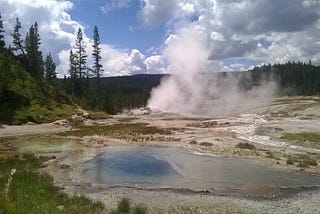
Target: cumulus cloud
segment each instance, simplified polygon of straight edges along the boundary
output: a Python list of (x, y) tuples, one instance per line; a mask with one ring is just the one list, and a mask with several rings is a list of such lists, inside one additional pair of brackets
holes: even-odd
[(219, 60), (226, 63), (234, 58), (242, 58), (248, 61), (263, 63), (274, 62), (285, 62), (291, 60), (302, 60), (306, 61), (311, 59), (313, 63), (320, 63), (320, 55), (319, 51), (320, 45), (319, 39), (320, 35), (320, 1), (316, 0), (261, 0), (257, 1), (245, 0), (202, 0), (198, 1), (186, 0), (171, 1), (168, 7), (157, 4), (157, 1), (151, 1), (144, 5), (141, 11), (145, 20), (151, 20), (155, 17), (162, 21), (147, 21), (147, 25), (155, 25), (165, 23), (168, 28), (169, 35), (166, 42), (174, 37), (174, 32), (179, 30), (192, 23), (204, 29), (207, 36), (207, 44), (210, 49), (209, 59), (213, 61)]
[(143, 24), (149, 27), (153, 27), (164, 23), (168, 21), (173, 13), (175, 8), (178, 1), (176, 0), (168, 0), (164, 2), (165, 1), (159, 0), (144, 0), (142, 1), (143, 5), (141, 11), (139, 12), (139, 16)]
[(102, 62), (104, 70), (104, 76), (119, 76), (140, 74), (147, 73), (151, 74), (162, 73), (165, 67), (165, 63), (163, 57), (159, 55), (154, 55), (147, 57), (138, 50), (134, 49), (130, 51), (116, 49), (111, 46), (103, 44), (102, 47), (102, 54), (103, 62)]
[(37, 21), (41, 38), (41, 48), (44, 54), (51, 52), (53, 55), (54, 59), (57, 64), (61, 64), (59, 53), (63, 50), (69, 48), (74, 39), (75, 32), (82, 25), (72, 20), (68, 12), (74, 5), (69, 1), (57, 1), (53, 0), (43, 1), (37, 1), (25, 0), (26, 1), (13, 0), (7, 1), (1, 0), (1, 11), (6, 31), (6, 35), (5, 36), (7, 44), (12, 44), (12, 38), (9, 33), (12, 33), (16, 17), (19, 17), (22, 24), (21, 34), (23, 39), (24, 38), (29, 27)]
[[(57, 67), (58, 76), (61, 77), (68, 75), (69, 63), (69, 51), (73, 46), (78, 28), (82, 28), (84, 33), (84, 26), (71, 18), (69, 12), (73, 7), (73, 3), (69, 1), (49, 0), (45, 1), (39, 0), (27, 0), (23, 1), (17, 0), (1, 0), (1, 13), (3, 18), (6, 31), (5, 37), (7, 45), (12, 44), (12, 38), (9, 33), (12, 33), (16, 17), (19, 17), (22, 24), (21, 34), (23, 39), (24, 38), (30, 26), (37, 21), (42, 44), (40, 47), (44, 55), (51, 52)], [(137, 49), (129, 50), (119, 49), (107, 44), (102, 44), (102, 63), (105, 76), (128, 75), (144, 73), (156, 73), (161, 72), (164, 64), (161, 57), (157, 56), (147, 57)], [(130, 0), (121, 0), (119, 1), (109, 1), (106, 3), (110, 9), (125, 7), (130, 3)], [(92, 41), (88, 36), (84, 35), (88, 57), (88, 67), (93, 64), (90, 53), (92, 52)]]
[[(141, 7), (137, 14), (138, 20), (148, 28), (153, 28), (163, 24), (166, 29), (167, 37), (162, 44), (151, 49), (145, 54), (136, 49), (130, 50), (116, 48), (109, 44), (102, 44), (103, 63), (106, 76), (113, 75), (126, 75), (142, 73), (162, 73), (170, 71), (165, 68), (170, 64), (165, 47), (179, 38), (179, 33), (190, 26), (196, 27), (201, 34), (208, 51), (207, 71), (218, 71), (243, 70), (255, 64), (285, 62), (289, 60), (301, 60), (306, 61), (310, 60), (314, 63), (320, 64), (320, 10), (320, 0), (261, 0), (257, 1), (245, 0), (169, 0), (164, 2), (160, 0), (140, 0)], [(74, 42), (76, 32), (79, 27), (85, 30), (85, 26), (71, 18), (70, 13), (74, 6), (71, 0), (1, 0), (1, 11), (7, 33), (5, 34), (6, 44), (12, 44), (11, 35), (15, 22), (15, 18), (19, 17), (22, 23), (21, 33), (24, 37), (31, 24), (37, 21), (39, 26), (40, 34), (42, 40), (41, 48), (44, 54), (51, 52), (57, 65), (57, 70), (61, 77), (68, 72), (68, 53)], [(102, 9), (106, 12), (119, 8), (130, 7), (131, 0), (104, 0), (105, 4)], [(85, 35), (87, 46), (87, 54), (91, 53), (91, 40)]]

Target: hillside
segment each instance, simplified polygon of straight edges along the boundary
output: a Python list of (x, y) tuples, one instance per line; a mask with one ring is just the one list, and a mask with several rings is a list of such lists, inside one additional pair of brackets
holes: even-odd
[(0, 122), (11, 124), (20, 124), (28, 122), (28, 121), (36, 123), (49, 122), (72, 115), (76, 111), (71, 101), (70, 98), (53, 86), (44, 81), (38, 81), (29, 74), (21, 63), (21, 57), (15, 56), (8, 51), (0, 51)]

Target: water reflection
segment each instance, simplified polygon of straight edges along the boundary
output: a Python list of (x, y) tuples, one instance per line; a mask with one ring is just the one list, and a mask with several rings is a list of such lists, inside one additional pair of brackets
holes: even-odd
[(311, 185), (320, 184), (320, 178), (315, 176), (308, 176), (285, 171), (267, 166), (262, 162), (258, 160), (243, 159), (194, 155), (189, 151), (175, 148), (155, 147), (142, 147), (126, 146), (124, 147), (110, 147), (107, 151), (96, 156), (85, 164), (84, 176), (94, 183), (101, 183), (110, 185), (119, 184), (126, 184), (144, 187), (160, 187), (183, 188), (199, 189), (212, 188), (241, 188), (272, 185), (277, 186), (288, 186)]

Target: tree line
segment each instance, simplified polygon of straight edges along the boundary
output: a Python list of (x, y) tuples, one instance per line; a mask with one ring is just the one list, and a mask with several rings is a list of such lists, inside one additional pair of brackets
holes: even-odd
[(297, 96), (320, 95), (320, 66), (313, 65), (310, 60), (308, 63), (297, 61), (290, 61), (282, 64), (278, 63), (271, 65), (270, 63), (265, 65), (256, 67), (244, 75), (250, 75), (250, 78), (243, 78), (240, 82), (242, 88), (251, 87), (264, 81), (275, 81), (279, 87), (278, 92), (280, 96), (286, 95), (287, 96), (292, 96), (299, 95)]
[[(152, 88), (158, 86), (163, 75), (141, 75), (129, 77), (116, 77), (104, 78), (103, 73), (100, 38), (98, 27), (94, 27), (92, 37), (92, 51), (90, 61), (86, 49), (86, 44), (83, 31), (80, 27), (75, 36), (75, 41), (69, 53), (69, 62), (68, 75), (61, 79), (57, 79), (56, 65), (50, 52), (45, 54), (45, 58), (40, 48), (41, 44), (41, 40), (38, 23), (36, 22), (29, 27), (26, 35), (21, 35), (22, 26), (19, 18), (16, 18), (15, 24), (11, 30), (5, 29), (2, 18), (0, 13), (0, 118), (9, 115), (18, 108), (31, 106), (32, 111), (35, 102), (40, 105), (49, 105), (52, 103), (77, 103), (86, 108), (91, 109), (98, 109), (112, 114), (120, 112), (124, 109), (128, 109), (145, 106), (149, 97)], [(270, 80), (278, 82), (280, 95), (312, 95), (320, 93), (320, 67), (310, 63), (298, 62), (289, 62), (282, 64), (269, 64), (257, 67), (250, 71), (246, 72), (235, 72), (215, 74), (221, 77), (231, 75), (239, 77), (239, 88), (245, 90), (249, 89), (265, 80)], [(12, 44), (6, 44), (4, 33), (7, 31), (12, 38)], [(89, 66), (88, 61), (92, 62)]]

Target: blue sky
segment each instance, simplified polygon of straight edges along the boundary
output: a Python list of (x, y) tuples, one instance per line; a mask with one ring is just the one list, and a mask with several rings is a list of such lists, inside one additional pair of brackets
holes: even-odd
[[(10, 36), (16, 17), (20, 18), (22, 25), (21, 35), (25, 35), (30, 25), (37, 21), (40, 27), (41, 47), (44, 54), (51, 52), (57, 65), (57, 71), (60, 77), (68, 74), (68, 65), (69, 52), (73, 47), (76, 33), (79, 27), (84, 30), (88, 56), (88, 64), (92, 63), (91, 54), (91, 39), (93, 26), (97, 25), (100, 32), (102, 52), (102, 64), (105, 71), (104, 76), (130, 75), (142, 73), (169, 73), (198, 63), (199, 56), (203, 56), (206, 60), (201, 62), (203, 72), (234, 71), (243, 71), (265, 63), (282, 63), (293, 60), (310, 61), (315, 64), (320, 64), (320, 0), (261, 0), (257, 1), (245, 0), (165, 0), (22, 0), (0, 0), (0, 9), (4, 22), (5, 28), (9, 29), (6, 33), (6, 43), (10, 44), (12, 40)], [(184, 55), (190, 54), (190, 64), (181, 61)]]
[(72, 10), (70, 11), (71, 17), (86, 26), (85, 31), (88, 36), (92, 34), (93, 26), (97, 25), (99, 29), (101, 40), (103, 43), (107, 43), (122, 49), (138, 49), (147, 54), (148, 54), (150, 48), (160, 46), (163, 42), (165, 38), (165, 29), (164, 25), (153, 27), (147, 27), (142, 25), (139, 21), (137, 13), (139, 11), (141, 3), (138, 1), (133, 1), (129, 3), (127, 7), (121, 8), (116, 8), (106, 13), (100, 10), (105, 5), (105, 1), (99, 0), (95, 0), (91, 1), (83, 1), (75, 2)]

